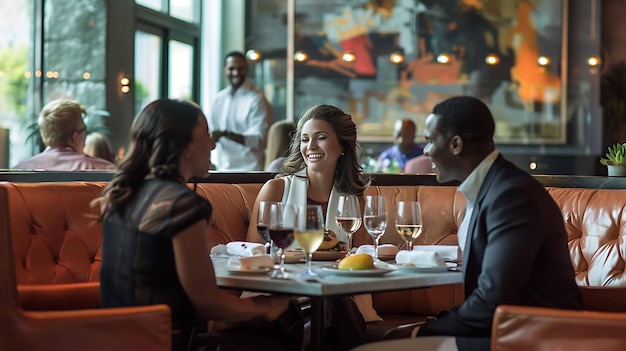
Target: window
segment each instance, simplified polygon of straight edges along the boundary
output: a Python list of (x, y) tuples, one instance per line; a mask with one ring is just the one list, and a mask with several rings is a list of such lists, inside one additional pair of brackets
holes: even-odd
[(161, 56), (162, 40), (160, 36), (139, 30), (135, 32), (135, 114), (139, 112), (146, 104), (158, 98), (161, 94), (160, 84), (161, 80)]
[(194, 2), (191, 0), (171, 0), (170, 7), (170, 15), (185, 21), (192, 22), (198, 22), (196, 18), (194, 18)]
[(136, 4), (140, 5), (155, 11), (160, 12), (187, 22), (192, 22), (199, 23), (200, 4), (198, 0), (136, 0)]
[(163, 1), (161, 0), (135, 0), (138, 5), (146, 6), (144, 7), (150, 8), (156, 11), (162, 11), (163, 7)]
[[(154, 12), (141, 6), (137, 6), (137, 19), (135, 35), (135, 112), (139, 111), (147, 103), (159, 97), (163, 97), (199, 101), (199, 57), (200, 25), (191, 22), (194, 13), (193, 8), (199, 7), (199, 3), (193, 0), (161, 1), (162, 9), (169, 7), (169, 11)], [(158, 1), (141, 1), (153, 3)], [(183, 16), (188, 21), (182, 21)], [(175, 18), (175, 14), (180, 18)]]
[(28, 0), (0, 1), (0, 11), (3, 15), (3, 19), (0, 23), (0, 168), (7, 168), (21, 159), (30, 156), (29, 150), (23, 147), (23, 136), (20, 132), (28, 122), (33, 109), (28, 106), (29, 101), (28, 92), (34, 81), (35, 74), (32, 70), (32, 33), (29, 26), (33, 22)]
[(170, 56), (169, 63), (169, 96), (172, 98), (187, 100), (192, 100), (193, 80), (193, 56), (194, 46), (174, 40), (171, 40), (169, 44), (169, 52)]

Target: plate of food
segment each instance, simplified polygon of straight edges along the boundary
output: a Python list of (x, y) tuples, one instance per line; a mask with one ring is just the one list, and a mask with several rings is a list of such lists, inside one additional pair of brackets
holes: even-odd
[(324, 239), (317, 251), (313, 252), (312, 257), (313, 261), (333, 261), (337, 260), (346, 256), (348, 252), (346, 246), (344, 242), (339, 240), (336, 234), (332, 231), (325, 231)]
[(304, 259), (305, 261), (305, 253), (299, 250), (286, 250), (285, 253), (285, 263), (289, 264), (294, 263), (298, 263), (303, 262)]
[(434, 273), (445, 272), (449, 270), (449, 267), (445, 266), (426, 266), (404, 265), (397, 265), (398, 269), (399, 270), (404, 272), (427, 273)]
[(340, 269), (334, 265), (330, 266), (321, 267), (323, 271), (339, 276), (365, 277), (381, 276), (390, 272), (394, 271), (394, 269), (373, 268), (374, 269)]
[(273, 269), (268, 267), (250, 268), (245, 268), (243, 269), (239, 267), (235, 268), (231, 267), (226, 269), (230, 275), (265, 275)]
[(386, 274), (395, 270), (395, 269), (387, 264), (383, 267), (377, 266), (372, 257), (368, 254), (360, 253), (362, 254), (354, 254), (341, 259), (337, 264), (329, 266), (322, 267), (323, 271), (336, 275), (347, 276), (367, 277), (376, 276), (380, 276)]
[(340, 251), (323, 251), (317, 250), (319, 251), (315, 251), (312, 255), (312, 259), (315, 261), (334, 261), (340, 259), (344, 257), (348, 254), (348, 250)]
[(380, 255), (379, 253), (378, 259), (384, 261), (394, 261), (395, 259), (395, 255)]

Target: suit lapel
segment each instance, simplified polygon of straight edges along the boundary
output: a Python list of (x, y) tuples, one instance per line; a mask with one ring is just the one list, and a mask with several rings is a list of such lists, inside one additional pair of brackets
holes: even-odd
[(482, 209), (482, 203), (495, 178), (497, 173), (501, 166), (504, 160), (502, 156), (499, 155), (488, 172), (482, 184), (472, 211), (472, 215), (469, 222), (467, 236), (462, 258), (463, 275), (466, 275), (468, 269), (472, 269), (468, 266), (469, 258), (471, 254), (471, 246), (473, 239), (476, 234), (475, 228), (477, 223), (478, 216)]

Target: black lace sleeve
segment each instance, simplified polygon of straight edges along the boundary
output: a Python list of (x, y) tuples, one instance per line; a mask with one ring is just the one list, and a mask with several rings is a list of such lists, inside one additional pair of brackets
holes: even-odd
[(212, 205), (205, 199), (196, 194), (185, 186), (181, 184), (180, 186), (170, 186), (159, 189), (159, 193), (154, 196), (153, 199), (144, 213), (139, 226), (140, 230), (147, 233), (151, 233), (163, 236), (172, 237), (181, 231), (200, 220), (209, 220), (212, 213)]

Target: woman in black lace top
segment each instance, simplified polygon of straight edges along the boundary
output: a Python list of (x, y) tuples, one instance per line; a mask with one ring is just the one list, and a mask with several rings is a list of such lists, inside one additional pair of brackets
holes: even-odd
[(171, 307), (173, 326), (173, 349), (184, 349), (192, 329), (196, 328), (207, 320), (242, 321), (263, 317), (267, 320), (274, 320), (286, 310), (289, 301), (285, 298), (269, 297), (242, 299), (218, 289), (208, 247), (208, 221), (212, 212), (211, 204), (186, 186), (186, 182), (195, 177), (206, 177), (210, 166), (210, 153), (215, 147), (215, 142), (210, 137), (206, 118), (198, 107), (192, 103), (166, 99), (161, 99), (147, 105), (135, 119), (131, 128), (131, 143), (128, 152), (119, 165), (119, 170), (94, 205), (103, 213), (103, 234), (101, 278), (101, 307), (109, 307), (166, 304)]

